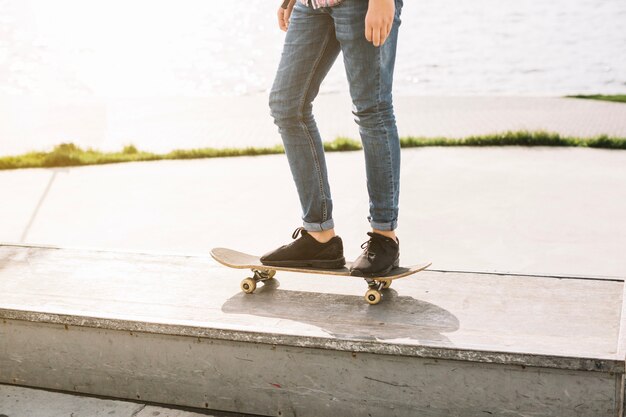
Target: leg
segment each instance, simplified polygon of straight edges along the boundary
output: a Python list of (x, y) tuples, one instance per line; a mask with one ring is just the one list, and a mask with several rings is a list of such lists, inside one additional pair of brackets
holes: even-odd
[(334, 62), (339, 52), (339, 45), (335, 37), (335, 31), (332, 19), (325, 9), (315, 10), (298, 2), (292, 13), (280, 63), (270, 95), (270, 106), (272, 115), (281, 135), (289, 164), (299, 196), (302, 208), (304, 228), (308, 231), (315, 232), (327, 231), (333, 229), (332, 202), (322, 141), (312, 113), (312, 103), (319, 90), (319, 86)]
[(339, 53), (339, 45), (336, 39), (332, 20), (325, 9), (314, 10), (298, 2), (293, 9), (281, 60), (270, 96), (271, 113), (279, 129), (302, 206), (304, 228), (297, 228), (292, 237), (294, 241), (262, 256), (260, 261), (265, 265), (299, 267), (340, 268), (345, 265), (342, 239), (334, 235), (332, 213), (332, 204), (321, 137), (312, 114), (312, 102), (317, 94), (321, 83)]
[(365, 39), (365, 17), (369, 2), (356, 0), (345, 0), (340, 5), (332, 9), (332, 14), (338, 39), (341, 47), (353, 102), (353, 113), (359, 128), (365, 156), (368, 192), (370, 200), (370, 214), (368, 218), (373, 229), (386, 235), (391, 235), (397, 226), (399, 195), (400, 163), (400, 146), (392, 102), (392, 87), (394, 66), (402, 0), (396, 0), (396, 14), (390, 35), (382, 46), (375, 47)]

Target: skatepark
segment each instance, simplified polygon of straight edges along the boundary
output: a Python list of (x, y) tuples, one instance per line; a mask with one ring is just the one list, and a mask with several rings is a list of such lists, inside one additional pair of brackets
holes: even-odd
[[(379, 305), (369, 306), (363, 299), (364, 282), (343, 277), (277, 274), (276, 281), (247, 296), (238, 288), (247, 271), (224, 268), (208, 255), (213, 246), (236, 247), (255, 254), (281, 243), (299, 219), (286, 162), (281, 155), (193, 161), (168, 161), (65, 169), (8, 171), (0, 173), (1, 188), (18, 197), (1, 207), (4, 245), (0, 246), (1, 380), (4, 393), (24, 386), (94, 396), (125, 411), (123, 400), (141, 401), (144, 412), (155, 404), (261, 415), (288, 416), (317, 415), (333, 410), (339, 415), (523, 416), (618, 416), (623, 412), (625, 340), (624, 282), (626, 231), (620, 217), (626, 208), (624, 153), (618, 150), (517, 148), (427, 148), (404, 151), (401, 240), (402, 262), (433, 261), (430, 270), (395, 282)], [(355, 185), (351, 173), (363, 170), (360, 151), (328, 155), (335, 196), (338, 230), (346, 244), (346, 257), (355, 257), (366, 232), (366, 191)], [(10, 398), (42, 396), (10, 392)], [(277, 192), (262, 187), (272, 180)], [(280, 232), (267, 233), (268, 225)]]
[[(234, 249), (257, 256), (286, 243), (301, 222), (299, 201), (285, 155), (250, 156), (260, 147), (273, 147), (282, 141), (269, 113), (268, 98), (286, 37), (276, 26), (276, 6), (266, 1), (102, 2), (0, 0), (0, 158), (37, 151), (44, 162), (53, 147), (138, 154), (148, 152), (198, 156), (197, 150), (233, 148), (248, 156), (74, 166), (61, 158), (43, 168), (14, 169), (0, 160), (0, 417), (422, 417), (626, 417), (626, 158), (625, 31), (618, 31), (626, 11), (624, 0), (528, 2), (432, 0), (404, 2), (394, 81), (394, 109), (401, 138), (438, 138), (440, 146), (402, 148), (399, 234), (401, 267), (431, 264), (427, 269), (393, 281), (390, 287), (349, 276), (260, 271), (251, 285), (252, 270), (230, 268), (214, 260), (214, 248)], [(370, 229), (363, 151), (340, 151), (326, 154), (337, 233), (343, 238), (346, 260), (355, 260)], [(360, 139), (346, 77), (349, 62), (339, 58), (322, 85), (313, 107), (323, 140)], [(486, 136), (507, 133), (560, 135), (562, 146), (507, 146), (511, 142), (479, 142)], [(478, 137), (477, 146), (451, 146), (452, 139)]]

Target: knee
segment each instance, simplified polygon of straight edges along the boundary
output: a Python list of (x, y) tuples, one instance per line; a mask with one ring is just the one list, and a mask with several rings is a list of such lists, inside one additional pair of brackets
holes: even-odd
[(385, 125), (387, 123), (395, 120), (393, 106), (390, 101), (381, 102), (360, 106), (355, 106), (353, 113), (356, 123), (360, 126), (366, 128), (374, 128)]
[(279, 92), (270, 92), (269, 103), (270, 113), (274, 121), (274, 123), (280, 127), (286, 127), (297, 124), (302, 120), (302, 113), (298, 107), (297, 103), (295, 103), (287, 98)]
[(273, 90), (269, 93), (269, 100), (268, 104), (269, 104), (270, 113), (275, 120), (283, 110), (284, 105), (283, 104), (284, 100), (282, 98), (281, 94)]

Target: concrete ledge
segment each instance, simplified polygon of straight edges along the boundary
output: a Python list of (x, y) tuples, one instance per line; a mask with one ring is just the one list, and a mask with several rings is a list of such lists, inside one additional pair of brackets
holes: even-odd
[(131, 333), (136, 332), (181, 336), (238, 342), (262, 343), (274, 346), (279, 345), (308, 348), (325, 349), (339, 351), (420, 357), (425, 358), (457, 360), (471, 362), (543, 367), (573, 370), (624, 373), (624, 361), (616, 359), (584, 358), (550, 355), (537, 355), (514, 352), (480, 351), (468, 349), (455, 349), (414, 345), (391, 344), (354, 339), (347, 340), (242, 331), (234, 330), (120, 320), (105, 319), (94, 317), (63, 315), (18, 310), (0, 309), (0, 316), (5, 320), (14, 320), (63, 325), (65, 330), (69, 330), (69, 326), (122, 331)]
[(254, 295), (242, 295), (237, 288), (243, 272), (217, 266), (207, 257), (137, 254), (0, 245), (0, 382), (171, 404), (274, 416), (317, 415), (330, 412), (335, 415), (514, 416), (622, 416), (624, 403), (624, 284), (622, 280), (559, 278), (429, 271), (396, 282), (381, 305), (369, 307), (362, 299), (364, 284), (359, 279), (281, 274), (274, 285), (259, 288)]

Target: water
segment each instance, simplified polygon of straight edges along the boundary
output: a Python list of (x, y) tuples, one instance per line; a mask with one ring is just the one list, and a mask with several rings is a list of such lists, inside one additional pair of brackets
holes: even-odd
[[(233, 0), (222, 2), (202, 0), (166, 1), (147, 0), (92, 2), (77, 0), (0, 0), (0, 94), (55, 97), (91, 96), (113, 97), (213, 96), (264, 93), (272, 83), (284, 36), (276, 26), (275, 10), (280, 1), (256, 0)], [(395, 90), (400, 95), (463, 95), (520, 94), (559, 95), (577, 93), (626, 93), (626, 0), (405, 0), (398, 55)], [(348, 91), (339, 59), (322, 88), (322, 92)]]

